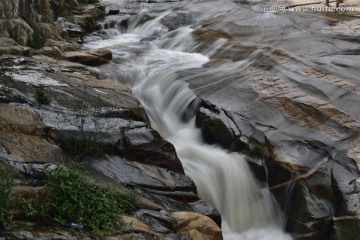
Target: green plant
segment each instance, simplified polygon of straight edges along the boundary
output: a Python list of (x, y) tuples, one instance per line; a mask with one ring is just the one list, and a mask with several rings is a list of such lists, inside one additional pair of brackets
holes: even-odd
[(137, 198), (134, 192), (123, 194), (97, 185), (91, 182), (84, 175), (79, 169), (73, 170), (68, 170), (60, 166), (48, 171), (47, 196), (45, 200), (40, 204), (38, 200), (32, 199), (23, 200), (23, 208), (27, 217), (40, 220), (52, 220), (64, 226), (69, 226), (72, 222), (84, 227), (84, 230), (96, 235), (100, 235), (121, 230), (123, 224), (120, 220), (120, 215), (126, 212), (133, 211), (137, 205)]
[(122, 139), (125, 137), (126, 133), (127, 130), (131, 129), (132, 124), (133, 126), (133, 121), (132, 119), (128, 119), (128, 121), (126, 127), (121, 127), (120, 130), (120, 135)]
[(0, 92), (6, 95), (11, 94), (12, 93), (12, 89), (11, 89), (4, 85), (1, 85)]
[(13, 184), (13, 179), (10, 175), (6, 174), (2, 174), (0, 177), (0, 230), (7, 230), (11, 227), (12, 223), (12, 219), (13, 217), (11, 213), (11, 209), (12, 209), (14, 204), (14, 200), (11, 194), (11, 192)]
[(39, 103), (48, 105), (49, 104), (50, 104), (52, 100), (50, 96), (45, 92), (45, 88), (44, 85), (39, 85), (41, 86), (37, 87), (36, 92), (36, 99)]
[[(69, 135), (64, 137), (61, 142), (61, 148), (66, 152), (74, 156), (78, 159), (85, 157), (100, 157), (104, 156), (109, 149), (106, 143), (101, 142), (97, 137), (98, 124), (97, 119), (93, 115), (89, 114), (88, 107), (82, 100), (77, 102), (76, 106), (75, 123), (79, 130), (79, 133), (75, 135)], [(91, 124), (92, 126), (93, 132), (89, 132), (85, 130), (85, 124)]]
[(83, 134), (80, 138), (76, 138), (75, 136), (69, 136), (64, 138), (61, 145), (62, 149), (73, 156), (80, 158), (88, 156), (93, 157), (101, 157), (105, 155), (107, 147), (106, 144), (101, 143), (92, 138), (91, 133), (88, 134), (84, 133)]
[(33, 21), (29, 19), (26, 19), (27, 24), (33, 29), (33, 35), (32, 39), (29, 44), (30, 47), (36, 49), (40, 49), (44, 44), (46, 40), (41, 31), (38, 25), (38, 24)]
[(0, 79), (2, 84), (1, 85), (0, 89), (0, 93), (2, 93), (6, 95), (12, 93), (12, 89), (7, 86), (14, 80), (11, 76), (12, 75), (7, 74), (7, 69), (3, 68), (1, 68), (0, 73)]
[(20, 204), (24, 211), (26, 217), (32, 219), (33, 219), (38, 222), (45, 223), (49, 220), (50, 220), (50, 216), (48, 213), (53, 206), (50, 200), (49, 202), (46, 198), (41, 201), (38, 199), (32, 198), (24, 199), (24, 198), (20, 200)]

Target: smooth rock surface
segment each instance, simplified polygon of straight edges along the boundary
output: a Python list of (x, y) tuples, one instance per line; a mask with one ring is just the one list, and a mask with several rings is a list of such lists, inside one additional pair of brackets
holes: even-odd
[(62, 57), (66, 60), (79, 63), (90, 66), (97, 66), (102, 65), (108, 63), (112, 58), (112, 54), (110, 50), (104, 49), (99, 49), (95, 50), (90, 50), (78, 52), (65, 52)]

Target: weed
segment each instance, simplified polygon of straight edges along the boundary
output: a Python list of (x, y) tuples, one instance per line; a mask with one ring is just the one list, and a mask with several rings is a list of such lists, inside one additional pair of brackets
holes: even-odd
[(137, 202), (137, 196), (132, 192), (124, 195), (97, 185), (89, 181), (80, 170), (68, 170), (59, 166), (54, 169), (48, 171), (47, 197), (43, 203), (39, 203), (38, 200), (30, 199), (23, 201), (26, 215), (34, 219), (50, 219), (64, 226), (69, 226), (72, 222), (84, 227), (84, 230), (88, 231), (92, 234), (97, 235), (103, 235), (107, 233), (120, 231), (124, 224), (119, 219), (121, 214), (132, 211), (136, 208)]
[(13, 208), (14, 200), (11, 194), (11, 192), (13, 184), (13, 180), (11, 176), (7, 174), (2, 174), (0, 177), (0, 229), (5, 230), (5, 231), (10, 229), (12, 224), (12, 219), (13, 217), (11, 213), (11, 209)]
[(6, 69), (2, 68), (0, 71), (0, 79), (2, 83), (0, 89), (0, 93), (7, 95), (12, 93), (12, 89), (7, 86), (14, 80), (11, 76), (6, 73), (7, 71)]
[(30, 198), (26, 199), (21, 199), (20, 201), (20, 205), (21, 207), (24, 211), (26, 217), (34, 220), (38, 222), (45, 223), (49, 220), (50, 220), (50, 216), (48, 213), (50, 210), (52, 206), (50, 201), (41, 201), (37, 199), (33, 198)]
[(133, 124), (133, 120), (131, 119), (129, 119), (127, 124), (126, 127), (121, 127), (120, 130), (120, 135), (122, 139), (125, 137), (126, 133), (127, 130), (131, 129), (131, 128)]
[(64, 151), (72, 155), (80, 158), (85, 156), (100, 157), (104, 155), (105, 155), (106, 150), (107, 146), (104, 144), (93, 139), (91, 135), (92, 134), (89, 134), (83, 133), (81, 138), (79, 139), (74, 136), (70, 136), (66, 137), (62, 140), (62, 142), (61, 146)]
[[(66, 136), (62, 139), (61, 148), (66, 152), (78, 158), (87, 157), (100, 157), (104, 156), (108, 149), (108, 146), (97, 139), (97, 135), (98, 123), (96, 117), (92, 117), (88, 112), (88, 107), (82, 100), (77, 102), (76, 108), (76, 125), (79, 130), (79, 134)], [(95, 132), (87, 132), (85, 129), (85, 125), (91, 124)]]
[(48, 105), (49, 104), (50, 104), (52, 100), (50, 96), (45, 92), (45, 88), (44, 85), (39, 85), (41, 86), (37, 87), (36, 92), (36, 99), (39, 103)]
[(12, 89), (7, 87), (8, 86), (2, 85), (1, 84), (0, 93), (2, 93), (6, 95), (11, 94), (12, 93)]
[(27, 24), (33, 29), (33, 37), (29, 44), (30, 47), (36, 49), (40, 49), (44, 44), (46, 40), (41, 31), (39, 27), (36, 23), (29, 19), (26, 19)]

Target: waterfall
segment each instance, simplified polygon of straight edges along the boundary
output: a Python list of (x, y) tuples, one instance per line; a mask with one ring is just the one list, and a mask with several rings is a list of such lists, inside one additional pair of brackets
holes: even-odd
[[(282, 231), (271, 194), (266, 186), (258, 182), (251, 172), (243, 156), (238, 153), (231, 153), (217, 146), (209, 145), (203, 142), (200, 130), (195, 127), (195, 113), (198, 109), (199, 99), (189, 88), (186, 82), (189, 78), (209, 74), (202, 68), (219, 46), (226, 44), (225, 40), (215, 43), (213, 47), (208, 50), (206, 55), (186, 51), (195, 44), (191, 34), (193, 30), (190, 26), (182, 27), (170, 32), (161, 24), (161, 19), (168, 13), (163, 13), (145, 23), (140, 24), (147, 11), (143, 10), (133, 19), (125, 33), (119, 33), (114, 36), (113, 31), (104, 40), (88, 42), (86, 46), (92, 48), (109, 47), (114, 53), (114, 63), (106, 66), (103, 70), (108, 72), (109, 77), (132, 86), (133, 93), (143, 105), (150, 118), (152, 126), (165, 138), (173, 144), (188, 176), (194, 180), (200, 197), (214, 206), (222, 214), (224, 235), (225, 239), (273, 240), (292, 239)], [(218, 65), (216, 72), (227, 72), (229, 67), (239, 68), (246, 65), (246, 61), (240, 61), (230, 66)], [(106, 30), (102, 30), (103, 34), (106, 34)]]

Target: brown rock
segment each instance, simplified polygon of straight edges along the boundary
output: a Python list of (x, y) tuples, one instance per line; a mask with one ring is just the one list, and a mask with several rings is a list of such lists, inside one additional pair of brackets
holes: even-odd
[(90, 16), (96, 20), (97, 20), (105, 16), (105, 8), (103, 5), (99, 4), (83, 4), (78, 6), (70, 12), (78, 15), (83, 14), (89, 15)]
[(69, 61), (75, 62), (90, 66), (97, 66), (105, 64), (109, 62), (112, 58), (112, 54), (110, 50), (106, 49), (99, 49), (95, 50), (91, 50), (78, 52), (77, 51), (71, 52), (66, 52), (63, 54), (63, 58)]
[(46, 39), (45, 44), (44, 42), (44, 47), (52, 47), (56, 46), (59, 50), (63, 51), (64, 50), (64, 46), (65, 42), (53, 40), (54, 39)]
[(28, 109), (7, 104), (0, 104), (0, 130), (5, 131), (22, 133), (32, 135), (40, 135), (44, 133), (46, 127), (42, 122), (39, 116), (38, 116), (29, 110)]
[(230, 34), (222, 30), (211, 30), (202, 28), (198, 28), (194, 33), (197, 37), (199, 41), (204, 41), (204, 40), (208, 41), (210, 39), (217, 39), (222, 38), (230, 40), (232, 38)]
[(87, 32), (91, 31), (92, 26), (96, 25), (95, 24), (95, 22), (92, 16), (87, 14), (85, 15), (75, 15), (71, 17), (72, 21), (73, 22), (78, 25)]
[(51, 39), (46, 39), (45, 44), (44, 42), (44, 47), (56, 47), (61, 51), (75, 51), (81, 49), (82, 45), (79, 44), (75, 42), (63, 41), (58, 41)]
[(65, 159), (64, 153), (61, 149), (41, 138), (34, 136), (27, 135), (19, 133), (13, 133), (2, 131), (0, 133), (0, 144), (4, 146), (8, 154), (12, 154), (19, 158), (22, 162), (27, 163), (58, 163)]
[(14, 40), (21, 45), (25, 46), (32, 40), (33, 34), (33, 29), (23, 20), (19, 18), (20, 19), (13, 19), (6, 21), (6, 28), (10, 35)]
[(152, 235), (159, 236), (159, 237), (163, 235), (153, 231), (145, 224), (136, 218), (129, 216), (124, 215), (123, 218), (122, 216), (124, 222), (132, 227), (133, 231), (138, 232), (150, 233)]
[(170, 214), (178, 221), (176, 228), (180, 234), (191, 239), (196, 240), (221, 240), (223, 239), (221, 230), (219, 226), (210, 218), (200, 214), (191, 212), (174, 212)]
[(11, 38), (7, 37), (0, 37), (0, 46), (3, 47), (16, 46), (18, 45), (16, 41)]
[(103, 48), (99, 48), (101, 49), (95, 49), (86, 51), (89, 53), (89, 54), (97, 56), (107, 60), (112, 60), (112, 53), (109, 49)]
[(62, 54), (62, 53), (58, 47), (57, 46), (54, 46), (50, 47), (43, 47), (40, 49), (36, 51), (35, 50), (35, 54), (39, 55), (43, 55), (53, 58), (61, 58)]
[(21, 199), (23, 198), (26, 199), (31, 198), (40, 199), (38, 200), (44, 199), (46, 192), (45, 187), (43, 186), (38, 187), (22, 186), (16, 186), (12, 188), (12, 195)]
[(18, 46), (9, 46), (7, 47), (0, 47), (0, 54), (5, 54), (16, 55), (23, 56), (32, 57), (33, 53), (32, 49), (28, 47)]

